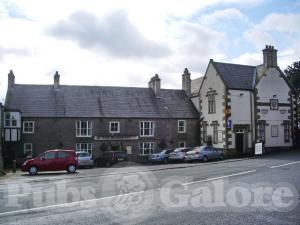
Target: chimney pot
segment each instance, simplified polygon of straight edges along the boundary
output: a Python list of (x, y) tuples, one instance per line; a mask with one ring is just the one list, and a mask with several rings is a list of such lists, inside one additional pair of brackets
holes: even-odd
[(55, 89), (59, 89), (60, 81), (60, 76), (57, 70), (54, 76), (54, 87)]
[(11, 69), (8, 75), (8, 89), (13, 89), (15, 84), (15, 76), (12, 70)]
[(266, 45), (265, 49), (263, 49), (263, 60), (264, 66), (267, 70), (269, 68), (273, 68), (277, 67), (277, 50), (273, 47), (275, 46), (270, 45)]
[(190, 75), (191, 75), (187, 68), (186, 69), (185, 67), (184, 72), (182, 75), (182, 90), (184, 90), (189, 97), (191, 94), (191, 80)]
[(159, 74), (155, 74), (155, 76), (151, 78), (148, 84), (149, 84), (149, 88), (151, 88), (154, 92), (156, 96), (159, 96), (160, 95), (161, 85), (161, 80), (158, 75)]

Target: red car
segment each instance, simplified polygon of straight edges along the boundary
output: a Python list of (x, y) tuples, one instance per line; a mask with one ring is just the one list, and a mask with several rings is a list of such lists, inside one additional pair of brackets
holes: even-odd
[(78, 168), (78, 161), (76, 157), (76, 154), (74, 150), (49, 150), (38, 156), (36, 158), (30, 159), (24, 162), (22, 166), (22, 171), (25, 172), (29, 172), (30, 175), (34, 175), (38, 173), (38, 171), (55, 171), (66, 170), (70, 173), (75, 173), (77, 168)]

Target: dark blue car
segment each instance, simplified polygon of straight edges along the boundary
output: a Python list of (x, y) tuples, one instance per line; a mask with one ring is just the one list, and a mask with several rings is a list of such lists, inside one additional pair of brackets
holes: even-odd
[(174, 150), (170, 149), (166, 149), (154, 154), (150, 154), (149, 157), (150, 162), (155, 163), (153, 162), (168, 163), (169, 159), (169, 154)]

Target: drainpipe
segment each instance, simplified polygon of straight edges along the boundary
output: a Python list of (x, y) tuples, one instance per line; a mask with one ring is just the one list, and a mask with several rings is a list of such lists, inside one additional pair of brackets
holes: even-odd
[(253, 145), (254, 143), (253, 138), (254, 134), (253, 125), (253, 112), (252, 97), (252, 92), (250, 92), (250, 109), (251, 121), (250, 125), (251, 133), (251, 145), (252, 149), (254, 147)]

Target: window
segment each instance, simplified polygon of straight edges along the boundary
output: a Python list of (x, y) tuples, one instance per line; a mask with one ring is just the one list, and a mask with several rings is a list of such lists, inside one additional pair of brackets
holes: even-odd
[(5, 112), (5, 116), (4, 121), (5, 119), (4, 123), (5, 127), (20, 127), (21, 123), (20, 125), (20, 119), (21, 117), (19, 112)]
[(110, 127), (109, 130), (110, 128), (110, 133), (120, 133), (120, 123), (118, 122), (113, 121), (111, 122), (110, 123)]
[(34, 122), (32, 121), (24, 121), (23, 124), (23, 133), (34, 133)]
[(67, 158), (68, 158), (69, 154), (68, 152), (62, 151), (60, 152), (58, 152), (58, 156), (57, 157), (62, 159)]
[(46, 152), (45, 155), (45, 157), (43, 158), (48, 159), (54, 159), (56, 156), (56, 152)]
[(258, 128), (258, 140), (264, 142), (265, 140), (265, 123), (261, 121), (260, 123), (259, 121)]
[(272, 125), (271, 128), (271, 136), (274, 137), (278, 137), (278, 125)]
[(152, 121), (143, 121), (141, 122), (140, 123), (140, 136), (145, 136), (143, 137), (150, 136), (154, 136), (154, 122)]
[(216, 106), (215, 97), (215, 93), (208, 93), (208, 113), (215, 113), (216, 111)]
[(76, 136), (79, 137), (91, 137), (92, 135), (92, 122), (90, 121), (76, 121)]
[(270, 109), (273, 110), (278, 110), (278, 99), (270, 99)]
[(284, 142), (290, 142), (290, 121), (284, 121), (284, 125), (283, 123), (284, 127)]
[(24, 153), (27, 158), (33, 157), (32, 156), (32, 143), (24, 143)]
[(185, 146), (185, 142), (179, 142), (179, 146), (178, 144), (179, 148), (184, 148)]
[(217, 122), (213, 122), (213, 143), (216, 144), (218, 143), (218, 123)]
[(81, 151), (88, 152), (91, 156), (92, 152), (92, 143), (76, 143), (76, 151)]
[(208, 123), (204, 122), (202, 124), (202, 143), (206, 143), (207, 141), (207, 124)]
[(178, 120), (178, 133), (185, 133), (186, 131), (186, 121), (184, 120)]
[(142, 142), (144, 143), (140, 143), (140, 155), (146, 155), (153, 154), (154, 152), (154, 143), (152, 142)]

